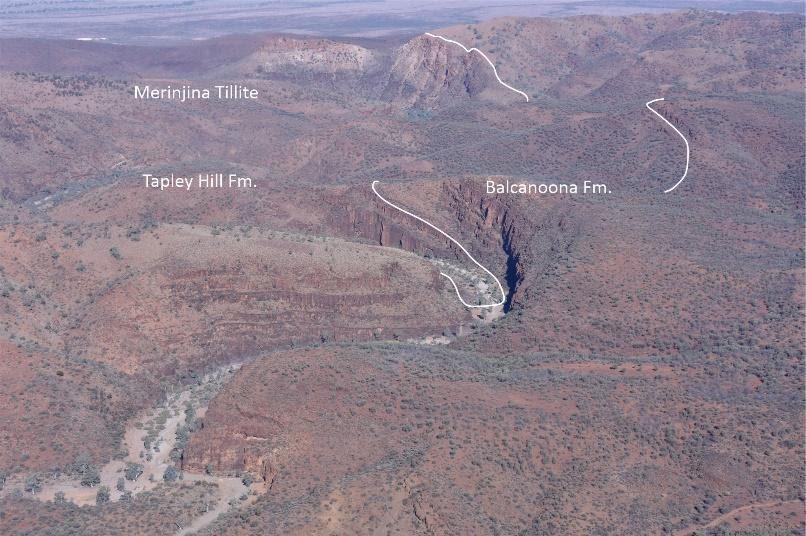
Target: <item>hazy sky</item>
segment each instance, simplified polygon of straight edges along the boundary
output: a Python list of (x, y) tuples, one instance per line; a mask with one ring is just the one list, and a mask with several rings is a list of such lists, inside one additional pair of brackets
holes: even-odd
[(666, 1), (644, 0), (440, 0), (284, 0), (278, 1), (254, 0), (98, 0), (83, 2), (68, 0), (23, 0), (0, 3), (0, 30), (4, 36), (24, 36), (78, 38), (95, 37), (111, 41), (152, 43), (165, 40), (203, 38), (226, 34), (252, 32), (287, 32), (339, 36), (377, 36), (395, 34), (411, 34), (454, 24), (469, 23), (500, 16), (566, 16), (590, 13), (620, 15), (638, 12), (653, 12), (692, 8), (728, 11), (757, 10), (803, 13), (803, 0), (674, 0)]

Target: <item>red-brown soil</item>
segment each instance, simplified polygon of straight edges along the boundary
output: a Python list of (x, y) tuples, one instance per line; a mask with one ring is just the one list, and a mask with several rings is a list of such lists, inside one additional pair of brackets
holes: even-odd
[[(0, 471), (20, 477), (68, 472), (80, 454), (100, 465), (117, 456), (124, 422), (216, 365), (246, 361), (192, 432), (176, 465), (184, 470), (253, 476), (268, 490), (254, 502), (244, 500), (208, 528), (218, 534), (684, 534), (698, 530), (803, 531), (804, 253), (803, 16), (688, 12), (652, 16), (498, 20), (436, 31), (487, 51), (503, 78), (531, 95), (528, 105), (495, 82), (485, 61), (422, 35), (403, 43), (260, 35), (154, 48), (38, 40), (0, 40)], [(167, 533), (198, 516), (205, 489), (167, 485), (164, 490), (123, 503), (81, 509), (7, 494), (0, 503), (0, 533)], [(507, 316), (485, 325), (463, 308), (429, 256), (471, 269), (464, 254), (442, 236), (382, 203), (368, 187), (376, 179), (385, 195), (455, 236), (505, 283)], [(243, 82), (262, 91), (255, 102), (134, 101), (132, 85), (208, 85), (223, 81)], [(254, 177), (256, 188), (160, 192), (144, 188), (141, 174), (236, 172)], [(610, 193), (596, 196), (525, 196), (486, 194), (486, 179), (516, 182), (606, 183)], [(660, 112), (680, 127), (692, 144), (690, 175), (672, 195), (661, 193), (679, 178), (685, 153), (681, 141), (643, 106), (661, 95)], [(413, 343), (444, 334), (447, 348)]]
[[(754, 388), (738, 387), (742, 372), (713, 374), (713, 366), (700, 370), (629, 360), (604, 369), (601, 363), (570, 362), (545, 355), (491, 359), (477, 354), (411, 346), (377, 345), (294, 350), (266, 355), (242, 369), (209, 408), (204, 429), (192, 438), (184, 461), (189, 468), (212, 466), (227, 473), (248, 471), (271, 487), (245, 515), (224, 518), (215, 528), (227, 534), (251, 533), (254, 526), (277, 533), (478, 533), (535, 531), (549, 533), (660, 533), (716, 516), (752, 501), (757, 492), (785, 496), (797, 490), (781, 460), (789, 459), (797, 441), (793, 422), (777, 421), (762, 430), (754, 426)], [(795, 527), (804, 520), (799, 516), (789, 519), (768, 518), (759, 526)]]

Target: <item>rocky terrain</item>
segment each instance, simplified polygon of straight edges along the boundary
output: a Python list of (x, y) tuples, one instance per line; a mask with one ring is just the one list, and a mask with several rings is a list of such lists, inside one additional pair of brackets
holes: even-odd
[[(156, 47), (32, 39), (0, 39), (0, 371), (0, 532), (13, 534), (114, 533), (315, 534), (781, 534), (804, 531), (803, 399), (804, 17), (795, 15), (678, 12), (670, 14), (556, 19), (505, 18), (433, 31), (486, 51), (503, 79), (530, 94), (529, 102), (498, 84), (485, 60), (432, 37), (339, 40), (278, 34), (238, 36)], [(152, 429), (164, 411), (173, 458), (152, 451), (154, 481), (122, 501), (123, 491), (82, 485), (89, 466), (110, 478), (136, 455), (128, 442), (145, 422)], [(434, 223), (465, 246), (504, 283), (505, 306), (489, 317), (463, 307), (440, 271), (454, 273), (471, 300), (490, 300), (489, 281), (449, 239), (382, 202), (369, 187), (374, 179), (385, 197)], [(218, 103), (134, 100), (134, 84), (206, 86), (233, 80), (261, 90), (260, 100)], [(176, 191), (145, 189), (141, 174), (229, 171), (254, 177), (256, 188)], [(520, 195), (486, 193), (486, 180), (607, 185), (608, 194)], [(239, 364), (179, 430), (183, 404), (210, 371)], [(674, 193), (663, 194), (681, 175), (685, 147), (643, 104), (663, 95), (657, 109), (682, 129), (692, 146), (689, 176)], [(183, 478), (162, 478), (169, 467)]]
[[(799, 485), (779, 463), (797, 443), (797, 422), (777, 419), (762, 430), (750, 424), (756, 413), (752, 399), (762, 392), (757, 382), (745, 382), (743, 373), (718, 372), (718, 365), (698, 370), (657, 358), (622, 359), (528, 354), (492, 357), (471, 352), (396, 345), (374, 345), (298, 350), (268, 355), (247, 366), (210, 406), (204, 430), (192, 437), (186, 452), (186, 466), (199, 468), (208, 463), (227, 472), (247, 471), (270, 485), (270, 491), (240, 515), (222, 518), (213, 531), (228, 534), (251, 533), (257, 526), (274, 533), (451, 534), (457, 527), (474, 534), (667, 533), (676, 528), (694, 526), (765, 495), (796, 500)], [(770, 526), (797, 528), (799, 515), (778, 517)]]

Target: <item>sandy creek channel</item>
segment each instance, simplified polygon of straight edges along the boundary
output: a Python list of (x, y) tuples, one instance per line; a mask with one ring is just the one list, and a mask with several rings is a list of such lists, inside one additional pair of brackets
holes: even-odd
[[(151, 490), (164, 481), (163, 476), (169, 467), (177, 467), (170, 455), (177, 443), (177, 431), (188, 424), (187, 410), (191, 407), (191, 419), (204, 418), (209, 402), (241, 365), (233, 365), (218, 369), (204, 376), (194, 384), (169, 394), (164, 402), (128, 422), (124, 433), (123, 450), (128, 453), (125, 458), (112, 460), (99, 470), (100, 484), (90, 487), (82, 485), (80, 476), (66, 475), (51, 477), (43, 482), (41, 490), (32, 496), (42, 501), (53, 501), (59, 493), (67, 500), (81, 506), (95, 504), (99, 486), (109, 487), (110, 501), (119, 501), (125, 492), (117, 490), (117, 481), (123, 477), (127, 466), (134, 463), (142, 466), (142, 473), (134, 480), (124, 479), (125, 491), (134, 495)], [(208, 504), (205, 510), (186, 526), (177, 526), (177, 534), (182, 535), (196, 532), (212, 523), (218, 516), (230, 509), (253, 503), (265, 490), (263, 483), (253, 483), (249, 488), (238, 478), (183, 471), (180, 482), (189, 483), (200, 481), (214, 484), (217, 490), (215, 502)], [(439, 269), (450, 272), (465, 282), (463, 291), (481, 303), (498, 301), (497, 290), (484, 277), (442, 260), (432, 260)], [(503, 305), (494, 308), (474, 310), (475, 320), (488, 325), (504, 316)], [(0, 493), (0, 497), (24, 490), (25, 475), (17, 475), (8, 479)], [(442, 334), (408, 341), (421, 344), (447, 344), (456, 337)]]
[[(82, 485), (80, 477), (64, 475), (48, 479), (44, 482), (40, 491), (32, 496), (43, 501), (52, 501), (60, 491), (66, 500), (81, 506), (95, 504), (99, 486), (107, 486), (110, 491), (110, 502), (119, 501), (123, 493), (115, 487), (119, 478), (123, 477), (126, 466), (133, 462), (142, 466), (142, 473), (133, 481), (124, 479), (125, 489), (134, 495), (151, 490), (164, 481), (163, 476), (168, 468), (175, 465), (169, 456), (177, 442), (177, 430), (187, 422), (186, 410), (191, 407), (195, 419), (204, 417), (209, 401), (225, 383), (229, 381), (239, 366), (228, 366), (206, 375), (195, 384), (168, 395), (166, 401), (142, 414), (128, 423), (124, 435), (124, 448), (129, 454), (123, 459), (112, 460), (100, 469), (100, 484), (92, 487)], [(208, 504), (206, 510), (185, 527), (177, 527), (177, 534), (188, 534), (199, 530), (210, 524), (220, 514), (242, 505), (254, 502), (260, 492), (258, 483), (248, 487), (239, 478), (209, 475), (184, 471), (177, 482), (192, 483), (198, 481), (208, 482), (217, 486), (216, 502)], [(20, 476), (6, 481), (2, 496), (24, 489), (24, 478)], [(149, 447), (145, 447), (144, 440), (150, 435)]]

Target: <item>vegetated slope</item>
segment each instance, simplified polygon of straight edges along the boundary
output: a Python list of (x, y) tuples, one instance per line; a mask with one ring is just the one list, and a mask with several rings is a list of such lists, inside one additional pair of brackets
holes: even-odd
[(435, 267), (409, 254), (302, 235), (277, 234), (243, 228), (229, 230), (158, 225), (136, 231), (106, 226), (10, 225), (2, 231), (3, 260), (0, 281), (3, 298), (0, 323), (9, 382), (3, 392), (9, 412), (4, 421), (2, 470), (48, 470), (69, 465), (83, 450), (103, 461), (116, 452), (123, 421), (154, 400), (163, 381), (166, 385), (199, 373), (216, 363), (237, 362), (272, 348), (316, 342), (419, 337), (455, 332), (471, 318), (440, 281)]
[[(343, 182), (493, 174), (529, 179), (608, 179), (618, 186), (662, 188), (678, 179), (683, 146), (642, 105), (652, 97), (666, 96), (660, 111), (681, 126), (694, 145), (694, 159), (689, 190), (705, 196), (722, 186), (734, 201), (747, 197), (744, 188), (769, 188), (772, 176), (781, 198), (801, 198), (802, 136), (792, 136), (800, 129), (803, 40), (803, 17), (763, 15), (723, 15), (697, 12), (648, 17), (502, 20), (486, 23), (471, 31), (458, 27), (439, 31), (485, 51), (498, 64), (501, 77), (539, 98), (528, 105), (517, 95), (498, 84), (480, 56), (434, 38), (421, 35), (398, 47), (384, 42), (347, 43), (277, 36), (255, 37), (244, 47), (236, 37), (218, 43), (232, 61), (186, 69), (172, 59), (171, 51), (135, 47), (138, 54), (163, 67), (161, 71), (112, 70), (94, 75), (71, 73), (51, 74), (47, 52), (33, 48), (24, 62), (3, 68), (4, 163), (8, 174), (2, 178), (6, 198), (19, 200), (66, 185), (128, 181), (163, 164), (195, 170), (236, 166), (274, 184)], [(262, 90), (258, 102), (192, 103), (134, 101), (132, 85), (205, 87), (236, 80)], [(127, 55), (129, 48), (89, 43), (105, 56)], [(48, 162), (52, 173), (38, 173), (40, 162)], [(184, 51), (189, 62), (197, 53)]]
[[(801, 257), (797, 222), (780, 207), (774, 211), (737, 205), (722, 217), (715, 217), (729, 201), (684, 195), (672, 199), (658, 192), (625, 193), (622, 199), (593, 200), (582, 198), (488, 195), (478, 181), (383, 183), (378, 187), (390, 199), (427, 218), (465, 244), (473, 254), (507, 283), (515, 315), (499, 324), (499, 337), (490, 338), (490, 349), (626, 353), (630, 355), (676, 355), (683, 350), (730, 355), (736, 347), (748, 352), (760, 344), (777, 348), (793, 356), (798, 354), (798, 289), (803, 283), (797, 267)], [(366, 185), (347, 188), (316, 188), (303, 193), (275, 191), (256, 208), (255, 198), (245, 202), (234, 221), (242, 226), (254, 215), (266, 225), (296, 228), (309, 232), (389, 246), (449, 260), (470, 268), (465, 255), (440, 235), (381, 203)], [(180, 197), (170, 206), (192, 215), (197, 208)], [(138, 198), (110, 190), (119, 207)], [(222, 216), (206, 216), (209, 224)], [(473, 337), (466, 344), (482, 344)]]
[(507, 18), (490, 20), (476, 25), (445, 28), (435, 32), (488, 52), (497, 64), (502, 75), (517, 87), (529, 87), (534, 94), (566, 99), (571, 96), (593, 95), (597, 98), (642, 96), (659, 90), (728, 93), (783, 91), (797, 93), (801, 90), (804, 20), (802, 16), (747, 13), (732, 15), (711, 12), (690, 11), (658, 15), (638, 15), (626, 17), (584, 16), (563, 19), (525, 18)]
[[(215, 529), (234, 533), (368, 531), (455, 533), (658, 533), (702, 527), (745, 505), (800, 501), (802, 443), (803, 147), (803, 17), (690, 13), (648, 17), (505, 20), (438, 31), (488, 53), (504, 79), (534, 96), (529, 104), (496, 83), (486, 63), (454, 46), (420, 36), (401, 46), (281, 37), (236, 44), (218, 60), (193, 64), (195, 52), (155, 50), (141, 79), (129, 67), (57, 76), (37, 48), (0, 77), (3, 93), (0, 173), (3, 262), (2, 336), (28, 352), (99, 372), (95, 380), (116, 405), (107, 418), (88, 401), (89, 385), (71, 396), (89, 433), (87, 449), (101, 461), (112, 454), (115, 440), (98, 437), (157, 396), (155, 382), (186, 379), (212, 363), (258, 357), (213, 404), (202, 432), (192, 438), (184, 460), (188, 468), (251, 473), (276, 484), (251, 510), (222, 519)], [(408, 346), (340, 346), (337, 342), (453, 332), (468, 316), (434, 266), (389, 247), (467, 265), (467, 259), (443, 237), (383, 204), (368, 187), (377, 178), (385, 195), (446, 230), (507, 283), (509, 315), (454, 342), (451, 352)], [(235, 79), (262, 89), (260, 101), (221, 105), (134, 101), (127, 89), (137, 83), (206, 85)], [(258, 187), (247, 190), (160, 192), (143, 188), (141, 172), (250, 173)], [(607, 184), (610, 193), (597, 196), (521, 196), (487, 194), (489, 180)], [(9, 459), (10, 468), (27, 472), (71, 462), (81, 431), (63, 431), (64, 455), (46, 444), (40, 455)], [(8, 531), (23, 532), (21, 517), (50, 512), (39, 528), (80, 518), (73, 509), (12, 500)], [(666, 95), (659, 111), (679, 125), (693, 145), (690, 175), (672, 195), (661, 193), (681, 175), (684, 152), (680, 139), (643, 107), (647, 99)], [(740, 527), (802, 529), (803, 516), (775, 506)], [(6, 416), (6, 444), (15, 451), (21, 418)], [(47, 360), (35, 358), (27, 377), (51, 378)], [(34, 428), (63, 425), (65, 415), (43, 415)], [(5, 396), (12, 408), (20, 394), (10, 388)], [(321, 350), (298, 350), (309, 342), (325, 343)], [(267, 353), (294, 344), (291, 353)]]
[(68, 468), (79, 456), (86, 455), (93, 459), (107, 459), (118, 453), (122, 438), (123, 422), (139, 408), (138, 401), (155, 396), (155, 385), (142, 381), (137, 381), (109, 367), (90, 361), (65, 358), (58, 353), (37, 348), (27, 348), (24, 342), (14, 344), (18, 339), (14, 338), (10, 341), (4, 337), (0, 345), (3, 358), (0, 362), (3, 381), (0, 391), (0, 481), (4, 481), (6, 476), (15, 472), (35, 473)]
[(191, 484), (166, 484), (158, 486), (156, 490), (134, 496), (132, 500), (110, 503), (94, 506), (78, 506), (69, 502), (53, 502), (43, 503), (30, 497), (12, 497), (3, 501), (3, 516), (0, 520), (0, 527), (6, 534), (53, 535), (67, 535), (77, 533), (102, 536), (112, 533), (156, 536), (175, 533), (178, 525), (187, 527), (193, 519), (201, 516), (206, 506), (215, 495), (213, 485), (197, 481)]
[[(765, 409), (754, 401), (764, 391), (740, 370), (722, 370), (717, 363), (705, 362), (696, 367), (643, 360), (545, 355), (498, 356), (402, 345), (363, 345), (299, 350), (269, 354), (244, 367), (210, 406), (203, 429), (190, 440), (184, 464), (226, 473), (247, 472), (271, 484), (266, 494), (240, 515), (222, 518), (213, 530), (226, 534), (280, 533), (289, 534), (333, 533), (476, 534), (660, 533), (691, 525), (765, 497), (797, 496), (800, 484), (792, 475), (801, 463), (792, 451), (798, 443), (798, 420), (788, 409), (798, 399), (795, 376), (781, 383), (791, 394), (767, 396)], [(775, 518), (775, 528), (797, 527), (802, 517)], [(777, 417), (764, 416), (771, 409)]]
[[(457, 331), (470, 316), (440, 283), (436, 268), (410, 255), (336, 241), (302, 237), (292, 240), (261, 238), (258, 232), (215, 236), (206, 230), (183, 232), (168, 228), (157, 231), (165, 248), (153, 264), (147, 265), (96, 298), (75, 320), (67, 337), (69, 351), (115, 364), (126, 370), (155, 370), (167, 375), (178, 366), (192, 367), (216, 361), (239, 361), (275, 347), (316, 342), (364, 340), (419, 337)], [(120, 248), (124, 258), (132, 244)], [(148, 296), (129, 304), (133, 296)]]

